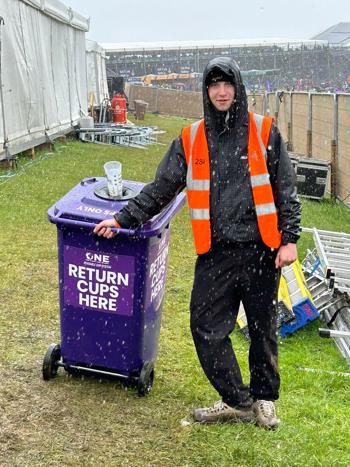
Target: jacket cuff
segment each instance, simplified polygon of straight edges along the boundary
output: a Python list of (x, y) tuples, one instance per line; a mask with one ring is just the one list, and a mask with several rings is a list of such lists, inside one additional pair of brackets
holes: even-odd
[(282, 233), (281, 243), (282, 245), (286, 245), (289, 243), (297, 243), (299, 236), (297, 235), (285, 232)]
[(113, 216), (115, 220), (119, 225), (122, 229), (123, 228), (122, 223), (121, 223), (119, 218), (117, 214)]

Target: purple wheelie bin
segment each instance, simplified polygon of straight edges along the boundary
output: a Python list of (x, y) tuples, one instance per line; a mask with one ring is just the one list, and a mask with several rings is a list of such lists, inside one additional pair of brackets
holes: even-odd
[(97, 223), (117, 212), (142, 189), (143, 184), (123, 180), (123, 195), (117, 199), (109, 196), (106, 177), (84, 179), (48, 210), (48, 219), (57, 226), (58, 250), (61, 344), (50, 344), (43, 361), (43, 378), (47, 380), (56, 376), (59, 366), (73, 374), (94, 374), (100, 377), (115, 378), (137, 385), (139, 395), (145, 395), (151, 390), (154, 376), (154, 364), (157, 354), (167, 268), (171, 218), (181, 209), (185, 201), (183, 192), (179, 194), (168, 207), (139, 229), (117, 229), (118, 234), (111, 240), (93, 235), (92, 230)]

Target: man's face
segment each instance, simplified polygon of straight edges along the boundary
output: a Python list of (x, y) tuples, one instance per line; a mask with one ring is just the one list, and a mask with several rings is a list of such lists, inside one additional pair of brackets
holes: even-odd
[(220, 111), (227, 111), (231, 106), (234, 100), (235, 96), (235, 88), (230, 82), (224, 81), (219, 81), (210, 84), (208, 88), (208, 95), (211, 102), (216, 109)]

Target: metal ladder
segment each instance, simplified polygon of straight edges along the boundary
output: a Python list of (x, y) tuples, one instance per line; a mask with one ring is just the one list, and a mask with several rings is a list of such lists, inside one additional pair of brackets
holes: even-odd
[(163, 133), (155, 127), (143, 127), (134, 125), (126, 124), (95, 123), (93, 128), (79, 128), (79, 139), (85, 142), (90, 142), (98, 144), (117, 145), (125, 146), (140, 149), (145, 149), (147, 145), (158, 144), (157, 135)]
[(320, 313), (321, 317), (331, 328), (327, 329), (319, 328), (319, 333), (321, 337), (329, 337), (334, 338), (336, 346), (347, 362), (350, 366), (350, 328), (346, 320), (346, 314), (348, 314), (350, 320), (350, 300), (346, 293), (339, 292), (336, 290), (330, 290), (326, 281), (318, 276), (309, 276), (306, 280), (309, 290), (313, 295), (314, 303)]
[(292, 307), (297, 303), (304, 298), (308, 296), (306, 285), (303, 280), (303, 278), (299, 272), (299, 271), (295, 269), (295, 265), (289, 265), (291, 266), (286, 266), (282, 268), (282, 274), (286, 281), (287, 286)]
[(335, 342), (340, 352), (350, 366), (350, 335), (348, 323), (345, 320), (345, 315), (337, 314), (337, 311), (343, 308), (350, 314), (350, 309), (349, 302), (344, 301), (344, 297), (340, 297), (340, 298), (332, 303), (323, 311), (323, 315), (326, 321), (326, 322), (330, 323), (336, 317), (334, 321), (332, 329), (325, 329), (321, 328), (319, 331), (321, 337), (331, 337), (335, 338)]
[(329, 282), (330, 288), (335, 288), (340, 291), (346, 293), (350, 296), (350, 235), (342, 232), (335, 232), (323, 230), (303, 228), (303, 231), (312, 233), (314, 240), (319, 262), (319, 269), (322, 274)]
[(313, 234), (314, 242), (316, 247), (314, 251), (308, 251), (303, 263), (303, 267), (306, 277), (306, 281), (310, 292), (313, 296), (314, 302), (324, 320), (331, 329), (320, 329), (320, 337), (333, 337), (340, 352), (350, 365), (350, 246), (350, 234), (321, 230), (303, 228), (303, 231), (308, 232)]

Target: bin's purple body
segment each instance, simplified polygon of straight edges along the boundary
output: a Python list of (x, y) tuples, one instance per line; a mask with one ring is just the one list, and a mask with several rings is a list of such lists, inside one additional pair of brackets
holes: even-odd
[[(74, 365), (111, 370), (126, 376), (138, 375), (144, 362), (155, 360), (157, 352), (166, 275), (170, 232), (169, 223), (172, 217), (184, 204), (184, 195), (180, 194), (165, 210), (141, 228), (134, 231), (122, 229), (113, 239), (107, 239), (93, 235), (92, 230), (95, 224), (121, 210), (127, 201), (112, 201), (99, 198), (93, 193), (97, 185), (106, 183), (105, 178), (94, 178), (82, 182), (70, 191), (48, 211), (49, 220), (57, 225), (60, 293), (61, 341), (61, 350), (63, 362), (68, 370), (70, 365)], [(139, 190), (144, 186), (138, 183), (125, 181), (124, 185)]]

